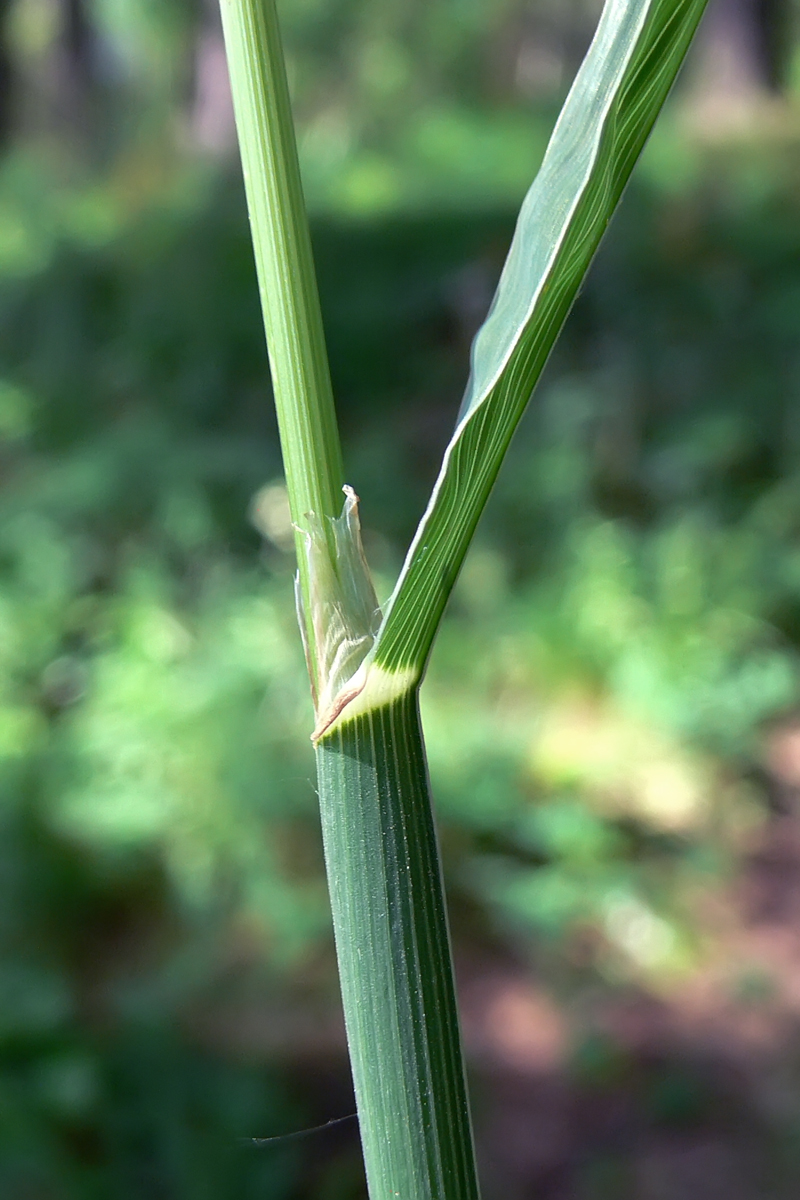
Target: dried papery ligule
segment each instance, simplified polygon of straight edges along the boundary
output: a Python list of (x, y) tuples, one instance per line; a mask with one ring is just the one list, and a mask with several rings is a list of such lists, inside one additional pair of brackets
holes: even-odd
[[(313, 651), (307, 644), (306, 652), (314, 695), (317, 723), (313, 736), (317, 739), (344, 707), (363, 688), (364, 674), (358, 671), (372, 647), (381, 622), (381, 614), (362, 544), (357, 497), (352, 488), (344, 486), (345, 500), (341, 517), (320, 519), (314, 512), (306, 514), (306, 527), (303, 531), (310, 588), (311, 625), (314, 643)], [(300, 627), (307, 627), (301, 612)], [(298, 603), (303, 605), (297, 588)]]

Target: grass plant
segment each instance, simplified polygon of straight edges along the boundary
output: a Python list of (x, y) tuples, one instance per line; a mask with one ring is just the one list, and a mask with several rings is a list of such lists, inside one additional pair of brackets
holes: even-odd
[(357, 497), (345, 486), (274, 0), (220, 0), (290, 502), (298, 552), (298, 607), (316, 712), (315, 743), (323, 833), (344, 1007), (371, 1200), (469, 1200), (478, 1194), (443, 892), (417, 696), (441, 616), (510, 440), (690, 43), (706, 0), (607, 0), (596, 34), (559, 117), (542, 166), (524, 202), (494, 304), (473, 346), (471, 379), (436, 485), (384, 614), (379, 611), (360, 539)]

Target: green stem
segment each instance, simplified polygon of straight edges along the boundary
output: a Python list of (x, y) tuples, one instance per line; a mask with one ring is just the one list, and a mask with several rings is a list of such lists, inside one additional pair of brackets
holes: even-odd
[[(316, 746), (324, 837), (344, 1005), (371, 1200), (477, 1200), (477, 1187), (444, 903), (416, 694), (412, 687), (354, 720), (343, 720)], [(375, 606), (361, 550), (354, 507), (340, 521), (342, 466), (274, 0), (220, 0), (292, 517), (296, 525), (309, 661), (318, 695), (327, 671), (341, 658), (337, 640), (368, 643)]]
[(338, 724), (316, 747), (325, 852), (348, 1037), (371, 1200), (476, 1200), (478, 1193), (445, 908), (416, 688), (410, 689), (390, 703)]
[[(338, 517), (342, 507), (343, 469), (310, 238), (302, 189), (286, 73), (274, 0), (221, 0), (221, 11), (254, 248), (291, 513), (298, 531), (307, 529), (306, 514), (315, 513), (329, 536), (333, 556), (333, 536), (324, 517)], [(317, 660), (311, 619), (310, 591), (303, 535), (297, 532), (298, 557), (312, 667)]]

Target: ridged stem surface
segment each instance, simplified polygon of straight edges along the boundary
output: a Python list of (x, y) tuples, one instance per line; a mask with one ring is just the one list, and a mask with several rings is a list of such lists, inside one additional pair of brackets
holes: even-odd
[(477, 1200), (478, 1192), (442, 884), (416, 689), (411, 689), (392, 702), (342, 724), (317, 744), (318, 777), (325, 851), (349, 1047), (371, 1200)]

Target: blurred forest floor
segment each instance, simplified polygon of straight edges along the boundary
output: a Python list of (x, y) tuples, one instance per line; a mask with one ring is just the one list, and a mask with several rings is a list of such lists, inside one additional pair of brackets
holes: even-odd
[[(352, 1109), (317, 822), (307, 689), (293, 610), (291, 542), (247, 229), (215, 28), (202, 4), (142, 4), (46, 5), (20, 0), (0, 29), (0, 70), (10, 69), (17, 109), (0, 173), (0, 1191), (11, 1200), (355, 1200), (365, 1194), (354, 1129), (346, 1126), (258, 1150), (240, 1139), (289, 1132)], [(513, 446), (447, 615), (423, 696), (487, 1200), (789, 1199), (800, 1186), (800, 226), (800, 120), (790, 78), (771, 80), (743, 4), (728, 7), (648, 149)], [(566, 24), (547, 7), (451, 13), (364, 2), (345, 11), (321, 1), (285, 13), (316, 255), (349, 480), (361, 497), (367, 552), (385, 596), (426, 499), (466, 381), (469, 344), (491, 298), (521, 196), (541, 156), (555, 107), (590, 31), (593, 14), (579, 4)], [(732, 94), (727, 66), (738, 39), (748, 87)]]

